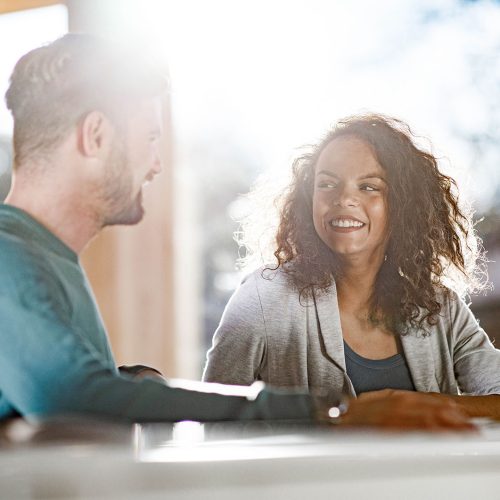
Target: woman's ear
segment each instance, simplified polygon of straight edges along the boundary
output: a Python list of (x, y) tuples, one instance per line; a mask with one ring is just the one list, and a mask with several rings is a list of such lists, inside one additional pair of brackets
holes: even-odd
[(86, 115), (80, 122), (78, 126), (78, 149), (83, 156), (94, 158), (100, 158), (107, 157), (114, 134), (114, 128), (105, 114), (99, 111), (92, 111)]

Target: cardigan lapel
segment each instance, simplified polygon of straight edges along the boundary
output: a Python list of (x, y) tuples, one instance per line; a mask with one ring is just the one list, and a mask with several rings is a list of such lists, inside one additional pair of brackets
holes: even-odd
[(406, 359), (416, 390), (420, 392), (440, 392), (439, 386), (436, 379), (435, 372), (435, 366), (432, 346), (431, 341), (429, 336), (422, 336), (421, 331), (411, 328), (408, 334), (401, 336), (402, 345)]
[[(319, 333), (325, 353), (337, 368), (343, 372), (345, 389), (353, 393), (352, 384), (347, 376), (341, 324), (335, 284), (332, 284), (331, 292), (320, 294), (314, 297), (317, 314)], [(435, 374), (435, 366), (432, 346), (430, 337), (421, 335), (421, 330), (411, 328), (407, 335), (401, 336), (402, 346), (416, 390), (420, 392), (441, 392)]]
[(322, 293), (314, 297), (316, 307), (319, 332), (322, 343), (322, 348), (327, 356), (345, 375), (346, 369), (342, 331), (335, 284), (332, 284), (331, 289), (328, 293)]

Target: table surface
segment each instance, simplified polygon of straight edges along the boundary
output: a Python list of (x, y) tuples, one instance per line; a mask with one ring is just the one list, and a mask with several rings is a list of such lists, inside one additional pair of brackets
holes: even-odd
[(278, 499), (354, 498), (386, 499), (500, 498), (500, 424), (482, 420), (478, 432), (472, 434), (442, 433), (389, 433), (317, 428), (313, 429), (300, 425), (226, 423), (222, 424), (202, 424), (191, 422), (139, 425), (124, 427), (101, 423), (58, 423), (48, 427), (34, 428), (22, 422), (12, 427), (0, 446), (0, 499), (27, 498), (151, 499), (164, 498), (189, 499)]

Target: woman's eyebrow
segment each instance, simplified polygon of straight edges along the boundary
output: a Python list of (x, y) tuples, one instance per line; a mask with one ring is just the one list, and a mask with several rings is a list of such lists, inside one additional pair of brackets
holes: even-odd
[[(373, 178), (379, 179), (385, 183), (386, 183), (386, 181), (384, 177), (378, 173), (375, 172), (371, 173), (363, 174), (357, 178), (358, 180), (375, 179)], [(316, 175), (325, 175), (330, 177), (339, 178), (339, 176), (335, 173), (329, 170), (328, 170), (323, 169), (316, 172)]]
[(364, 174), (359, 177), (358, 176), (358, 180), (372, 179), (373, 178), (379, 179), (386, 183), (386, 182), (385, 178), (381, 175), (377, 173), (367, 173), (369, 174)]
[(338, 175), (331, 171), (322, 169), (316, 172), (316, 175), (320, 175), (321, 174), (326, 175), (332, 177), (338, 178)]

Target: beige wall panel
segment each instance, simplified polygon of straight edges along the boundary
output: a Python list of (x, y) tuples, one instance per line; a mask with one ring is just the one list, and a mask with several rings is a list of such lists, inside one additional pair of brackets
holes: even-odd
[(172, 229), (169, 173), (164, 171), (144, 192), (145, 219), (137, 226), (109, 228), (96, 238), (84, 253), (83, 264), (87, 272), (101, 310), (118, 364), (147, 364), (160, 368), (167, 376), (176, 376), (173, 335), (174, 303), (172, 289)]
[(66, 3), (62, 0), (0, 0), (0, 14), (5, 13), (29, 9), (49, 6), (62, 3)]
[[(141, 363), (155, 366), (168, 376), (176, 376), (175, 356), (173, 280), (172, 210), (172, 195), (171, 126), (169, 112), (165, 110), (165, 139), (163, 171), (144, 191), (144, 205), (146, 214), (143, 221), (136, 226), (108, 228), (92, 242), (84, 253), (82, 260), (92, 286), (103, 317), (118, 364), (132, 364)], [(100, 33), (105, 35), (106, 17), (113, 2), (90, 0), (68, 0), (70, 31)]]

